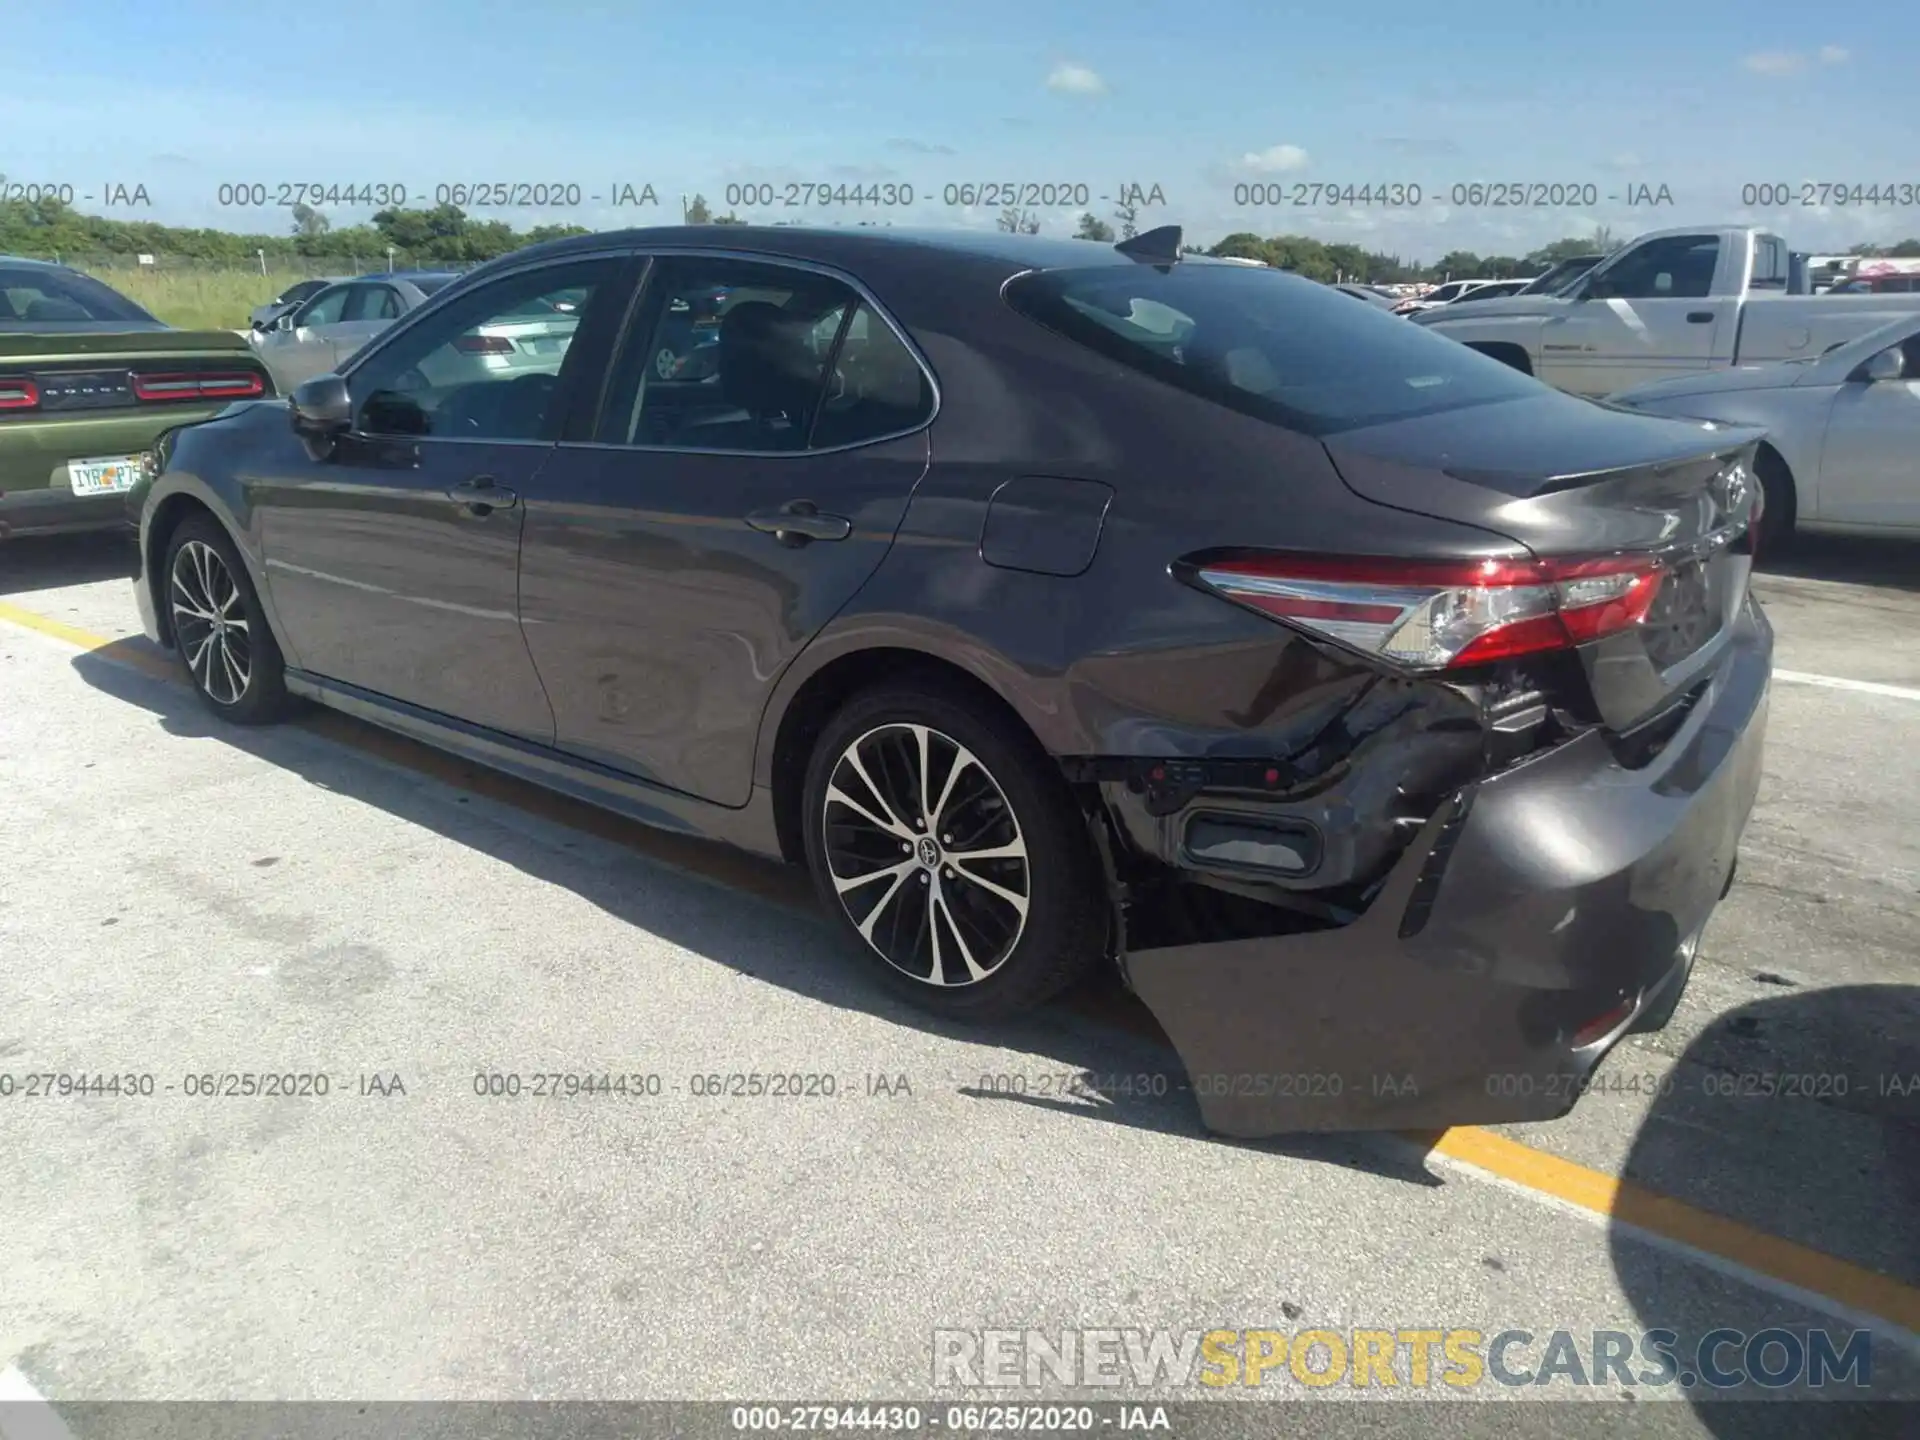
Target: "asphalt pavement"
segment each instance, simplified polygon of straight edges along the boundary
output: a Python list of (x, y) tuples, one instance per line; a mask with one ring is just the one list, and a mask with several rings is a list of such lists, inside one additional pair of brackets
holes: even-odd
[[(1239, 1144), (1204, 1135), (1178, 1062), (1146, 1013), (1108, 981), (1090, 985), (1031, 1021), (982, 1031), (934, 1023), (883, 998), (839, 949), (798, 873), (641, 828), (325, 712), (262, 732), (217, 725), (140, 636), (121, 543), (111, 538), (0, 546), (0, 1075), (15, 1077), (0, 1105), (0, 1435), (48, 1421), (83, 1439), (116, 1432), (102, 1401), (828, 1399), (975, 1405), (1001, 1399), (1209, 1401), (1208, 1419), (1175, 1412), (1174, 1433), (1304, 1433), (1305, 1411), (1221, 1409), (1233, 1401), (1424, 1400), (1366, 1410), (1369, 1435), (1483, 1434), (1479, 1399), (1531, 1402), (1521, 1421), (1568, 1434), (1893, 1434), (1914, 1417), (1820, 1409), (1822, 1397), (1920, 1400), (1920, 548), (1810, 541), (1757, 584), (1779, 633), (1765, 780), (1739, 865), (1672, 1026), (1625, 1042), (1571, 1117), (1545, 1126)], [(989, 1331), (1079, 1332), (1202, 1332), (1521, 1331), (1505, 1370), (1542, 1383), (1314, 1384), (1282, 1362), (1258, 1384), (1117, 1387), (982, 1389), (935, 1359)], [(1589, 1362), (1594, 1332), (1704, 1334), (1870, 1335), (1868, 1383), (1693, 1386), (1545, 1377), (1553, 1332), (1569, 1331)], [(119, 1093), (27, 1095), (33, 1076), (125, 1076)]]

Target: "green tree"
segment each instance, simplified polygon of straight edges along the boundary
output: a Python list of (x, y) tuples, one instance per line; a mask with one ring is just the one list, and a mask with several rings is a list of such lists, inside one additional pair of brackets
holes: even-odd
[(727, 215), (714, 217), (712, 223), (719, 225), (745, 225), (749, 222), (730, 211)]
[(1041, 228), (1041, 221), (1033, 212), (1013, 206), (1003, 208), (996, 222), (996, 229), (1007, 233), (1038, 234)]
[(1080, 214), (1073, 238), (1105, 243), (1112, 243), (1116, 237), (1113, 228), (1090, 212)]
[(325, 214), (303, 203), (296, 203), (290, 212), (293, 223), (292, 232), (296, 237), (309, 237), (324, 234), (331, 228), (331, 223)]
[(1251, 259), (1272, 263), (1272, 255), (1268, 242), (1250, 232), (1234, 232), (1215, 244), (1208, 253), (1217, 257)]
[(1115, 206), (1114, 217), (1118, 224), (1120, 239), (1127, 240), (1134, 238), (1138, 233), (1138, 208), (1130, 203)]
[(705, 225), (713, 223), (712, 212), (703, 194), (696, 193), (690, 203), (683, 202), (683, 211), (684, 223), (691, 225)]

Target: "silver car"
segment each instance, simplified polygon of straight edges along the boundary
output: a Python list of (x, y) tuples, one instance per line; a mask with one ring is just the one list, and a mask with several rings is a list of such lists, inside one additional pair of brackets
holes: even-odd
[(1783, 539), (1794, 530), (1893, 534), (1920, 538), (1920, 320), (1908, 315), (1815, 357), (1687, 375), (1635, 387), (1610, 396), (1608, 402), (1645, 412), (1726, 424), (1762, 426), (1769, 432), (1756, 462), (1766, 499), (1762, 545)]
[(249, 326), (255, 330), (269, 330), (279, 317), (292, 311), (327, 287), (342, 283), (353, 277), (333, 276), (298, 280), (265, 304), (255, 307), (249, 317)]
[(248, 337), (282, 393), (317, 375), (333, 372), (372, 338), (403, 315), (420, 306), (459, 276), (453, 272), (410, 272), (404, 275), (366, 276), (329, 285)]

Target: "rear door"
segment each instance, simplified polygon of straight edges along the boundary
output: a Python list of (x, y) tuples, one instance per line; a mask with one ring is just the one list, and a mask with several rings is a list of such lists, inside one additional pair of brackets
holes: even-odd
[[(927, 462), (935, 389), (922, 361), (868, 297), (842, 277), (795, 265), (678, 253), (658, 256), (624, 333), (600, 410), (565, 441), (527, 494), (519, 598), (526, 641), (553, 705), (559, 747), (648, 781), (725, 805), (747, 803), (759, 726), (773, 688), (792, 659), (853, 595), (883, 559)], [(659, 358), (685, 349), (689, 316), (719, 310), (717, 366), (703, 377)]]
[(1711, 368), (1719, 357), (1731, 356), (1739, 317), (1739, 278), (1731, 275), (1741, 261), (1714, 232), (1651, 239), (1596, 270), (1574, 290), (1562, 312), (1544, 322), (1541, 339), (1543, 368), (1560, 388), (1579, 394), (1602, 396), (1643, 383)]

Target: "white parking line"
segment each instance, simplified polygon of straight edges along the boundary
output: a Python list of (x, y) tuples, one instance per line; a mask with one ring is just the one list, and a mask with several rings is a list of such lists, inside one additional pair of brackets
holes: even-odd
[(1821, 675), (1812, 673), (1775, 669), (1773, 677), (1782, 681), (1884, 696), (1912, 701), (1920, 701), (1920, 689), (1881, 683)]
[(74, 1440), (72, 1433), (47, 1401), (17, 1367), (10, 1365), (0, 1373), (0, 1435), (6, 1440)]

